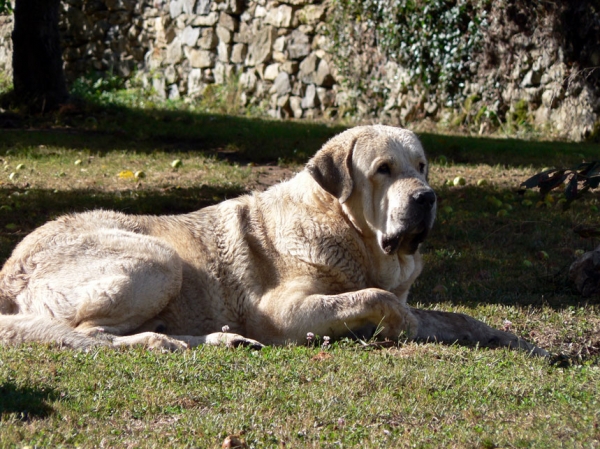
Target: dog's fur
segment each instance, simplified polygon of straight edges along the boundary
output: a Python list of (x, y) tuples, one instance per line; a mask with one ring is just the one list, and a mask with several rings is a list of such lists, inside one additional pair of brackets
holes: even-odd
[(99, 345), (142, 345), (172, 349), (204, 344), (250, 345), (304, 343), (308, 332), (337, 338), (349, 335), (369, 337), (379, 328), (379, 338), (406, 338), (521, 348), (543, 356), (546, 352), (509, 333), (497, 330), (466, 315), (410, 308), (406, 302), (409, 288), (423, 269), (418, 248), (432, 226), (436, 212), (436, 196), (427, 183), (428, 166), (421, 144), (413, 133), (398, 128), (371, 126), (354, 128), (330, 139), (297, 176), (263, 192), (244, 196), (188, 214), (176, 216), (131, 216), (103, 210), (64, 216), (37, 229), (18, 245), (0, 273), (0, 341), (11, 343), (30, 341), (52, 342), (78, 348)]

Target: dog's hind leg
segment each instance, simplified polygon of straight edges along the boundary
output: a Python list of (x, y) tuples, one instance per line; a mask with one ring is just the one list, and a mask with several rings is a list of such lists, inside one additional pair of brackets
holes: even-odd
[(11, 344), (18, 344), (29, 342), (51, 343), (61, 346), (79, 349), (83, 349), (98, 346), (108, 346), (112, 343), (107, 339), (97, 337), (76, 331), (68, 325), (57, 320), (51, 320), (46, 317), (31, 315), (23, 315), (0, 315), (0, 341)]
[[(94, 232), (74, 235), (56, 235), (52, 241), (42, 244), (32, 239), (25, 245), (18, 248), (0, 273), (0, 293), (10, 307), (3, 307), (2, 322), (12, 323), (0, 336), (0, 340), (50, 342), (55, 335), (57, 343), (64, 344), (66, 329), (74, 330), (73, 338), (78, 341), (80, 335), (98, 339), (98, 335), (104, 335), (103, 340), (113, 341), (115, 345), (128, 344), (144, 344), (154, 347), (186, 347), (183, 343), (174, 343), (166, 336), (155, 334), (124, 341), (118, 340), (118, 336), (128, 335), (159, 313), (180, 292), (182, 272), (181, 260), (169, 245), (155, 238), (117, 229), (101, 229)], [(35, 317), (36, 326), (25, 326), (22, 316)], [(87, 340), (83, 337), (82, 343), (68, 346), (85, 346)], [(48, 332), (35, 331), (48, 328)], [(41, 324), (47, 320), (46, 328)]]
[(522, 339), (511, 333), (495, 329), (476, 319), (464, 314), (411, 308), (411, 312), (418, 320), (416, 339), (424, 341), (437, 341), (450, 344), (454, 343), (463, 344), (478, 344), (483, 346), (500, 347), (507, 347), (524, 350), (533, 355), (548, 357), (548, 352)]

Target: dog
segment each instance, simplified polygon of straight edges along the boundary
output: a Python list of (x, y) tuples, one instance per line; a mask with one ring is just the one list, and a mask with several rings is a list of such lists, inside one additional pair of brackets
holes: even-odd
[(0, 342), (9, 343), (36, 341), (76, 348), (143, 345), (150, 348), (179, 349), (205, 344), (245, 345), (255, 347), (305, 343), (308, 332), (336, 339), (351, 336), (360, 338), (403, 339), (517, 348), (546, 357), (547, 352), (512, 334), (493, 328), (465, 314), (416, 309), (406, 305), (410, 287), (421, 272), (423, 263), (419, 248), (433, 226), (436, 214), (437, 196), (428, 183), (429, 164), (416, 134), (400, 128), (378, 125), (352, 128), (330, 139), (295, 177), (259, 193), (249, 194), (187, 214), (171, 216), (135, 216), (101, 210), (63, 216), (38, 228), (18, 244), (0, 272)]

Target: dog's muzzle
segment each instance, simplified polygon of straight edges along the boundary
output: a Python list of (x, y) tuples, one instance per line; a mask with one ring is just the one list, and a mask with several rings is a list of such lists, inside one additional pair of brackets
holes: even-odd
[(409, 254), (414, 254), (417, 250), (419, 246), (425, 239), (434, 222), (435, 216), (434, 207), (436, 203), (436, 196), (434, 191), (430, 189), (424, 189), (414, 193), (409, 200), (407, 219), (402, 220), (402, 224), (396, 233), (385, 235), (382, 236), (380, 244), (383, 251), (387, 254), (392, 254), (398, 252)]

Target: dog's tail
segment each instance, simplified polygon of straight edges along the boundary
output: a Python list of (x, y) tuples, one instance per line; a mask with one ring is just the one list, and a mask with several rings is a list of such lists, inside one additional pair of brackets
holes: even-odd
[(56, 320), (36, 315), (15, 314), (13, 315), (0, 315), (0, 342), (7, 344), (19, 344), (27, 342), (35, 342), (57, 344), (55, 345), (79, 349), (84, 349), (99, 346), (110, 345), (110, 340), (99, 338), (76, 331), (71, 327)]

